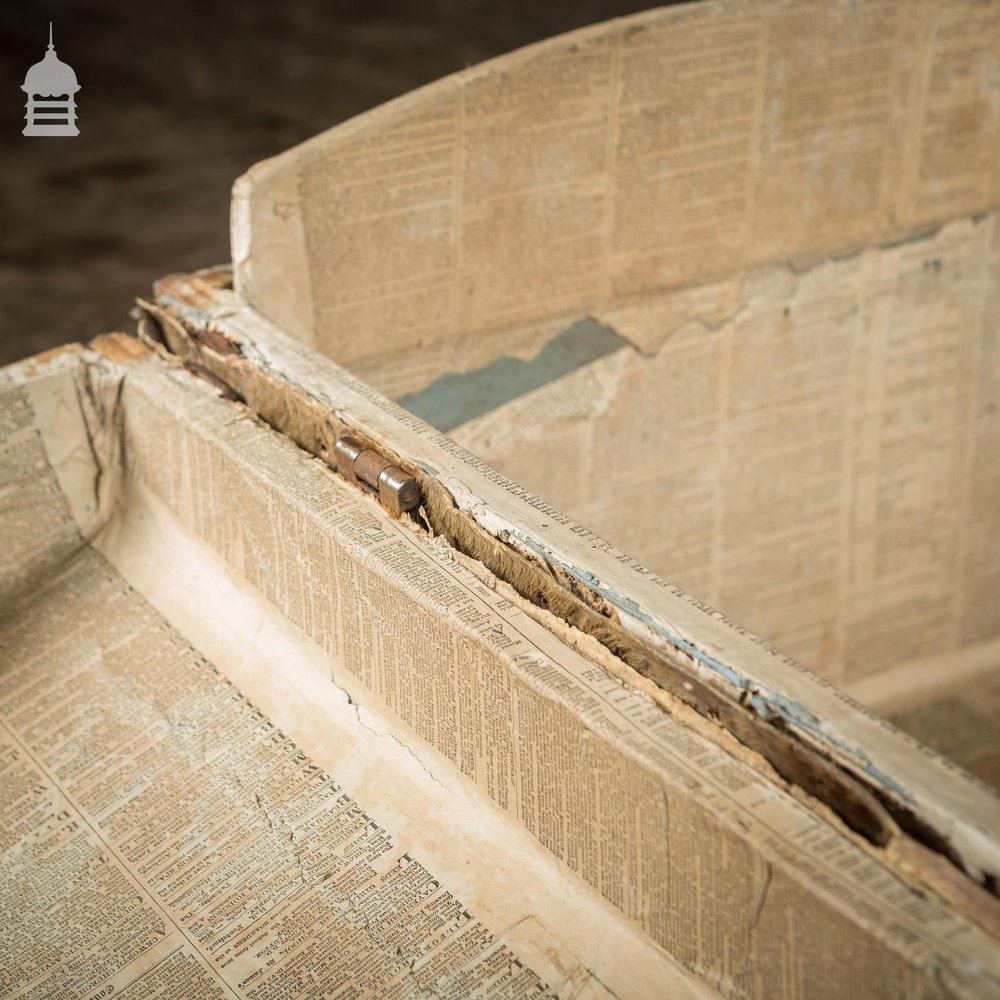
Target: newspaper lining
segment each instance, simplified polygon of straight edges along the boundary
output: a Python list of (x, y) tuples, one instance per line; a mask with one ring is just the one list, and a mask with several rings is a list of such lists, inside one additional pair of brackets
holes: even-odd
[[(109, 379), (104, 361), (88, 361), (90, 389), (118, 403), (104, 417), (123, 428), (127, 476), (117, 483), (113, 463), (100, 472), (120, 510), (97, 536), (98, 545), (130, 570), (150, 594), (177, 592), (136, 544), (115, 544), (114, 527), (133, 509), (141, 522), (157, 504), (225, 561), (228, 573), (245, 578), (331, 658), (334, 681), (381, 719), (386, 706), (403, 717), (406, 744), (440, 782), (478, 786), (562, 861), (579, 885), (589, 883), (683, 963), (728, 992), (796, 996), (820, 979), (832, 992), (849, 987), (863, 997), (894, 984), (923, 982), (929, 964), (940, 969), (950, 988), (971, 996), (989, 993), (996, 945), (973, 924), (910, 889), (868, 853), (778, 787), (620, 684), (521, 613), (453, 560), (448, 551), (403, 527), (240, 408), (211, 394), (191, 376), (152, 359)], [(123, 680), (128, 698), (175, 704), (182, 690), (176, 672), (129, 659), (127, 637), (144, 649), (156, 641), (155, 614), (124, 615), (132, 588), (85, 545), (52, 575), (39, 597), (8, 625), (23, 642), (64, 648), (70, 660), (40, 658), (6, 674), (5, 719), (25, 746), (38, 735), (80, 751), (79, 736), (99, 739), (75, 766), (50, 757), (49, 774), (62, 765), (90, 793), (114, 797), (111, 776), (100, 781), (100, 719), (108, 719)], [(228, 859), (199, 856), (222, 845), (204, 837), (204, 815), (167, 816), (179, 825), (160, 866), (183, 885), (184, 857), (208, 870), (190, 917), (219, 932), (210, 915), (218, 908), (248, 906), (228, 878), (246, 862), (237, 823)], [(112, 692), (79, 684), (88, 675), (51, 629), (70, 609), (53, 601), (65, 577), (73, 622), (82, 608), (90, 629), (111, 628), (120, 671)], [(261, 779), (207, 794), (254, 818), (264, 842), (310, 799), (284, 775), (273, 790), (265, 762)], [(519, 957), (539, 935), (523, 913), (518, 947), (490, 939), (480, 973), (536, 989), (539, 979), (552, 987), (552, 947), (536, 947), (529, 962)], [(80, 485), (72, 504), (84, 524), (100, 487), (79, 472), (97, 428), (77, 426), (75, 448), (53, 435), (45, 454), (59, 456), (60, 482)], [(25, 382), (40, 425), (67, 430), (67, 402), (76, 400), (83, 374), (60, 369), (58, 377)], [(240, 724), (268, 733), (272, 724), (224, 684), (238, 712), (208, 712), (221, 760), (240, 753)], [(177, 953), (154, 951), (159, 976), (210, 976), (191, 946)], [(127, 733), (112, 774), (134, 776), (137, 762), (157, 768), (141, 729)], [(462, 995), (476, 967), (440, 966), (421, 964)], [(347, 964), (352, 977), (385, 973), (377, 947), (371, 958)], [(255, 967), (233, 965), (234, 988), (253, 996)], [(65, 892), (64, 867), (35, 875), (54, 892)], [(417, 659), (419, 649), (463, 649), (453, 660)], [(195, 653), (182, 673), (191, 684), (199, 669), (217, 677)], [(606, 983), (625, 972), (611, 954), (598, 976)], [(7, 856), (7, 864), (24, 865), (33, 855), (22, 841)], [(155, 816), (143, 815), (141, 792), (125, 813), (156, 828)], [(30, 480), (46, 467), (29, 456), (19, 470)], [(391, 853), (384, 885), (406, 876)], [(40, 723), (26, 732), (12, 704)], [(246, 672), (260, 692), (270, 685), (260, 671)], [(106, 949), (94, 948), (78, 957), (93, 964)], [(81, 716), (59, 721), (68, 699)], [(350, 586), (351, 600), (336, 600), (335, 586)], [(7, 393), (23, 414), (25, 392)], [(159, 499), (146, 508), (134, 498), (148, 494)], [(298, 877), (286, 853), (278, 866)], [(429, 758), (418, 734), (439, 749)], [(115, 970), (125, 983), (138, 967)], [(104, 615), (100, 598), (110, 599), (114, 614)], [(40, 628), (32, 613), (54, 616)], [(577, 968), (582, 984), (598, 980)], [(401, 971), (401, 996), (412, 975)], [(309, 933), (322, 938), (320, 917)]]
[[(81, 533), (73, 511), (93, 531), (93, 473), (119, 478), (105, 448), (95, 468), (81, 411), (78, 394), (83, 385), (114, 400), (122, 380), (94, 361), (68, 368), (74, 354), (56, 361), (55, 371), (2, 391), (4, 474), (4, 591), (0, 701), (4, 768), (3, 935), (0, 988), (8, 996), (244, 997), (327, 996), (334, 990), (381, 996), (610, 996), (600, 973), (614, 980), (625, 955), (639, 991), (653, 996), (660, 981), (689, 998), (711, 995), (620, 921), (609, 928), (607, 908), (583, 898), (499, 820), (476, 812), (459, 791), (448, 796), (399, 739), (365, 721), (334, 687), (296, 691), (310, 680), (294, 656), (329, 669), (324, 657), (285, 645), (276, 632), (256, 663), (238, 629), (263, 628), (260, 614), (240, 614), (246, 588), (211, 575), (210, 557), (133, 483), (115, 482), (116, 517), (100, 531), (101, 546), (167, 604), (172, 620), (192, 616), (202, 642), (210, 591), (186, 611), (167, 597), (185, 586), (229, 585), (235, 592), (214, 609), (234, 629), (215, 644), (227, 671), (221, 674)], [(484, 922), (421, 857), (432, 856), (490, 912)], [(391, 830), (316, 761), (315, 755), (347, 772), (377, 813), (393, 818)], [(294, 740), (240, 691), (225, 674), (237, 675), (300, 742)], [(469, 880), (469, 865), (488, 867), (489, 879)], [(429, 800), (413, 789), (422, 780), (438, 793)], [(60, 489), (75, 479), (81, 488), (70, 501)], [(194, 403), (202, 393), (197, 383), (187, 389)]]
[[(972, 880), (903, 839), (881, 854), (741, 753), (609, 669), (594, 649), (526, 608), (443, 545), (394, 521), (288, 442), (172, 364), (116, 342), (103, 356), (70, 351), (0, 377), (4, 462), (0, 698), (5, 778), (2, 991), (19, 996), (320, 996), (336, 990), (384, 995), (711, 995), (993, 995), (1000, 990), (996, 911), (973, 882), (997, 876), (997, 802), (956, 767), (880, 724), (703, 602), (717, 598), (835, 679), (988, 778), (993, 750), (943, 744), (958, 717), (970, 739), (985, 696), (932, 684), (884, 696), (895, 657), (989, 641), (996, 629), (995, 471), (987, 459), (996, 441), (1000, 122), (1000, 5), (995, 1), (844, 4), (710, 1), (578, 32), (443, 81), (255, 168), (234, 190), (233, 248), (238, 293), (194, 298), (183, 281), (161, 287), (161, 300), (213, 333), (233, 337), (249, 360), (430, 471), (486, 530), (589, 588), (644, 639), (691, 651), (693, 668), (744, 693), (942, 832)], [(587, 492), (559, 454), (572, 445), (595, 457), (591, 424), (673, 377), (660, 418), (688, 442), (667, 472), (697, 509), (714, 486), (698, 478), (709, 436), (739, 474), (717, 481), (712, 526), (682, 524), (677, 537), (711, 542), (659, 553), (692, 598), (558, 512)], [(515, 401), (455, 436), (528, 482), (516, 484), (384, 401), (505, 355), (527, 358), (585, 313), (631, 345), (542, 391), (547, 416), (528, 433)], [(757, 531), (760, 510), (781, 521), (767, 490), (797, 458), (785, 435), (804, 431), (827, 442), (806, 478), (817, 517), (792, 539)], [(587, 495), (580, 514), (601, 531), (623, 504), (643, 523), (643, 480), (626, 477), (620, 494)], [(812, 569), (811, 586), (793, 590), (797, 614), (773, 620), (791, 594), (769, 551)], [(830, 605), (826, 577), (849, 572), (869, 587)], [(290, 343), (264, 317), (360, 374), (361, 382)], [(857, 492), (832, 509), (828, 494), (853, 469)], [(927, 411), (946, 415), (943, 433), (912, 434)], [(526, 491), (543, 464), (554, 507)], [(841, 537), (860, 525), (862, 540), (845, 568)], [(829, 379), (848, 353), (855, 382)], [(767, 474), (739, 465), (740, 454), (762, 456)], [(513, 458), (526, 444), (538, 448), (524, 471)], [(860, 421), (837, 438), (841, 409)], [(704, 381), (721, 370), (726, 392)]]
[[(314, 366), (262, 334), (268, 320), (358, 375), (357, 395), (401, 397), (503, 358), (530, 360), (585, 315), (631, 345), (453, 432), (482, 462), (398, 418), (387, 422), (386, 440), (440, 470), (457, 501), (494, 531), (591, 587), (646, 638), (691, 651), (696, 671), (737, 699), (763, 690), (767, 711), (907, 809), (914, 803), (981, 882), (998, 867), (984, 815), (966, 815), (968, 797), (911, 746), (861, 757), (881, 737), (851, 703), (819, 689), (791, 656), (842, 687), (930, 651), (960, 651), (990, 640), (1000, 630), (996, 482), (1000, 183), (1000, 2), (885, 1), (855, 5), (767, 0), (753, 4), (713, 0), (644, 13), (562, 36), (448, 78), (349, 122), (252, 169), (234, 188), (232, 224), (236, 302), (208, 303), (209, 320), (249, 334), (278, 369), (300, 380)], [(578, 518), (599, 537), (564, 522), (562, 511)]]

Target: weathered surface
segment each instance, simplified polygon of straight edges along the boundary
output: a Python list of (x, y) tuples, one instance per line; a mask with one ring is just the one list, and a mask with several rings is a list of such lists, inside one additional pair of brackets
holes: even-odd
[[(419, 409), (483, 459), (829, 679), (842, 684), (909, 659), (985, 641), (1000, 632), (1000, 525), (997, 507), (1000, 365), (1000, 2), (850, 3), (712, 0), (646, 13), (563, 36), (468, 70), (365, 114), (252, 169), (235, 186), (232, 222), (236, 288), (260, 312), (383, 391)], [(499, 384), (477, 394), (479, 404), (515, 396), (529, 364), (581, 317), (592, 317), (622, 339), (618, 351), (455, 426), (458, 393), (486, 372)]]
[[(717, 719), (794, 784), (823, 800), (875, 842), (894, 842), (881, 810), (866, 803), (865, 795), (872, 792), (910, 835), (972, 874), (974, 881), (989, 883), (996, 859), (997, 801), (948, 764), (883, 726), (816, 678), (716, 612), (656, 578), (566, 517), (495, 473), (349, 375), (281, 334), (210, 275), (167, 278), (158, 285), (158, 314), (181, 356), (191, 356), (238, 390), (249, 406), (310, 453), (324, 458), (338, 435), (368, 436), (374, 446), (420, 477), (428, 526), (532, 603), (601, 643), (618, 658), (611, 672), (631, 684), (644, 675), (702, 714)], [(218, 354), (201, 342), (205, 330), (235, 342), (239, 350)], [(830, 773), (815, 765), (828, 760), (836, 763)], [(997, 903), (984, 896), (986, 915)]]

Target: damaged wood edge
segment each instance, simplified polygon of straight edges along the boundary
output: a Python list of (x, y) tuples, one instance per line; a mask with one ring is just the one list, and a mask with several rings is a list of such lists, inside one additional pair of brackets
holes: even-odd
[[(395, 517), (406, 516), (428, 529), (420, 514), (388, 501), (385, 492), (352, 471), (345, 471), (338, 460), (338, 443), (350, 439), (362, 450), (385, 453), (381, 444), (358, 428), (340, 420), (323, 405), (301, 393), (290, 396), (287, 387), (279, 387), (255, 365), (243, 358), (239, 345), (214, 329), (191, 330), (167, 309), (142, 299), (137, 299), (136, 317), (139, 338), (165, 358), (216, 388), (224, 398), (245, 403), (256, 416), (311, 455), (321, 459), (361, 492), (378, 500), (386, 511)], [(406, 482), (416, 491), (416, 481), (411, 475)]]
[(316, 398), (242, 356), (238, 343), (175, 314), (170, 308), (139, 299), (139, 337), (164, 357), (218, 386), (218, 381), (267, 424), (310, 454), (335, 468), (334, 445), (339, 436), (349, 435), (378, 450), (415, 477), (420, 487), (423, 519), (416, 517), (417, 524), (482, 566), (526, 601), (592, 638), (618, 660), (760, 756), (777, 775), (835, 814), (848, 828), (879, 849), (889, 848), (904, 834), (949, 863), (981, 896), (981, 887), (998, 896), (994, 879), (989, 874), (982, 885), (970, 875), (946, 836), (902, 804), (871, 787), (828, 754), (808, 744), (779, 717), (762, 718), (749, 698), (733, 699), (708, 686), (685, 661), (686, 652), (653, 649), (627, 631), (600, 601), (587, 601), (569, 589), (550, 567), (544, 568), (487, 531), (456, 503), (454, 497), (437, 478), (423, 471), (360, 428), (349, 423)]
[(450, 493), (433, 477), (421, 472), (418, 476), (428, 523), (459, 551), (484, 565), (493, 575), (509, 584), (521, 597), (597, 640), (607, 651), (689, 707), (722, 727), (746, 746), (760, 754), (785, 780), (795, 784), (832, 808), (850, 828), (878, 846), (885, 846), (894, 834), (894, 822), (866, 787), (792, 734), (758, 718), (749, 707), (731, 702), (677, 663), (672, 663), (659, 653), (643, 646), (616, 622), (608, 619), (491, 535), (457, 507)]
[(901, 874), (909, 885), (922, 894), (936, 898), (968, 917), (993, 936), (1000, 937), (1000, 905), (978, 882), (959, 873), (948, 858), (908, 836), (896, 836), (884, 847), (879, 847), (846, 826), (834, 811), (796, 785), (785, 780), (759, 755), (722, 727), (689, 707), (657, 684), (626, 665), (593, 637), (571, 626), (523, 598), (508, 584), (487, 571), (481, 563), (452, 550), (452, 558), (521, 611), (556, 635), (569, 646), (597, 664), (626, 688), (653, 702), (657, 707), (781, 788), (794, 799), (840, 830), (841, 834), (872, 858)]

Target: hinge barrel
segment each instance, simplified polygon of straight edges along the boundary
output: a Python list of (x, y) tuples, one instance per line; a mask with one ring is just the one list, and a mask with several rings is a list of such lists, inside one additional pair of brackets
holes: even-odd
[(421, 499), (419, 487), (414, 477), (382, 455), (352, 437), (341, 437), (335, 442), (334, 449), (335, 464), (338, 472), (350, 481), (364, 484), (376, 491), (382, 504), (396, 516), (420, 506)]

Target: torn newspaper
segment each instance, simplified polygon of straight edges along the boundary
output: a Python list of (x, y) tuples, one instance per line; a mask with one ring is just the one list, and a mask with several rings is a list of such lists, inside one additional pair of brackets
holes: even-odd
[[(595, 26), (472, 69), (346, 124), (251, 171), (234, 189), (233, 268), (163, 279), (139, 314), (139, 339), (116, 334), (13, 366), (0, 374), (0, 625), (4, 827), (0, 992), (14, 996), (531, 996), (990, 997), (1000, 992), (1000, 821), (995, 714), (1000, 587), (996, 501), (1000, 3), (854, 4), (708, 1)], [(401, 516), (338, 465), (337, 441), (357, 440), (418, 484), (420, 507)], [(439, 403), (436, 429), (383, 396)]]

